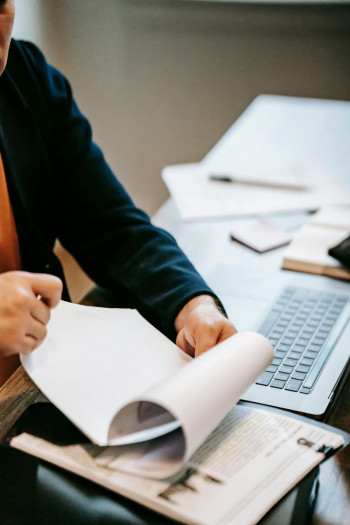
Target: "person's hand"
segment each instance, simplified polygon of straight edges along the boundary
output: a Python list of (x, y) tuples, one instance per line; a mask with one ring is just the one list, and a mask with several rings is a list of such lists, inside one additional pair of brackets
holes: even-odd
[(50, 309), (56, 306), (60, 300), (62, 291), (62, 283), (59, 278), (51, 275), (30, 273), (18, 271), (0, 273), (0, 356), (6, 356), (19, 353), (29, 353), (40, 345), (46, 335), (46, 325), (50, 318)]
[(193, 357), (197, 356), (216, 345), (218, 343), (235, 334), (237, 331), (233, 324), (229, 321), (219, 309), (214, 301), (213, 297), (206, 295), (201, 295), (192, 299), (184, 306), (175, 319), (175, 328), (178, 333), (176, 340), (176, 344), (184, 351)]

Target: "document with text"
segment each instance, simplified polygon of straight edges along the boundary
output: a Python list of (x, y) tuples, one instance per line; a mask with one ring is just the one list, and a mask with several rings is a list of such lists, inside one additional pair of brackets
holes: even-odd
[[(326, 457), (326, 451), (340, 447), (344, 442), (343, 436), (327, 428), (323, 428), (314, 423), (244, 405), (236, 405), (176, 474), (166, 479), (149, 479), (121, 471), (126, 447), (101, 447), (91, 444), (75, 444), (68, 446), (59, 446), (24, 432), (11, 440), (12, 446), (43, 459), (90, 480), (182, 523), (202, 525), (252, 525), (257, 523), (272, 507), (310, 471)], [(159, 438), (145, 446), (145, 454), (156, 454)], [(143, 461), (130, 447), (127, 454), (137, 462)], [(168, 446), (172, 447), (173, 442), (168, 439)], [(175, 447), (172, 455), (176, 455)]]

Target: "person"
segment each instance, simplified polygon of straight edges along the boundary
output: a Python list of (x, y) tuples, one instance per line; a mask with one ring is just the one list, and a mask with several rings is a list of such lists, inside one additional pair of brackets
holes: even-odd
[(57, 238), (96, 283), (135, 307), (162, 332), (174, 340), (181, 349), (195, 357), (235, 333), (236, 329), (220, 307), (219, 301), (182, 252), (170, 234), (153, 226), (148, 216), (136, 207), (107, 164), (99, 147), (93, 142), (90, 125), (75, 103), (69, 83), (64, 76), (46, 62), (36, 45), (11, 39), (15, 10), (15, 0), (0, 0), (0, 311), (0, 381), (4, 381), (17, 364), (17, 354), (29, 353), (39, 346), (45, 337), (51, 309), (57, 305), (61, 297), (70, 300), (61, 265), (52, 251)]

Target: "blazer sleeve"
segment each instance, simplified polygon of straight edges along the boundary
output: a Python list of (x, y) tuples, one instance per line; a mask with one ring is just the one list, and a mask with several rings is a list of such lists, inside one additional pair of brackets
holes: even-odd
[(33, 44), (21, 43), (22, 50), (34, 73), (43, 98), (46, 121), (44, 140), (54, 175), (56, 190), (58, 236), (62, 244), (76, 259), (89, 276), (99, 285), (115, 292), (122, 289), (130, 297), (135, 308), (170, 338), (175, 338), (174, 319), (181, 308), (192, 298), (201, 294), (215, 295), (197, 272), (169, 233), (152, 225), (148, 216), (134, 205), (130, 197), (110, 169), (99, 147), (93, 142), (90, 124), (80, 111), (73, 97), (71, 88), (66, 78), (54, 68), (47, 64), (42, 54)]

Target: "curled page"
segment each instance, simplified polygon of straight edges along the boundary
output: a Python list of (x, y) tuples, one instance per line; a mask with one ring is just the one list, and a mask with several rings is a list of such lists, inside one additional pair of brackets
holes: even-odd
[[(233, 336), (202, 355), (147, 392), (138, 403), (125, 407), (135, 414), (131, 421), (137, 426), (136, 406), (140, 411), (140, 403), (148, 403), (150, 413), (153, 402), (153, 411), (163, 418), (168, 411), (170, 421), (179, 422), (181, 427), (170, 434), (137, 446), (118, 449), (113, 447), (107, 451), (100, 460), (111, 467), (144, 476), (159, 478), (168, 477), (174, 475), (207, 437), (217, 426), (246, 390), (265, 369), (273, 359), (273, 348), (264, 336), (251, 332), (243, 332)], [(125, 413), (118, 413), (110, 428), (110, 444), (122, 444), (126, 443), (125, 428)]]
[(46, 340), (34, 353), (21, 357), (25, 370), (47, 397), (84, 433), (98, 446), (119, 445), (118, 452), (115, 446), (108, 448), (108, 454), (117, 455), (114, 459), (118, 468), (153, 477), (168, 477), (177, 471), (222, 419), (243, 393), (263, 371), (273, 358), (273, 350), (269, 342), (259, 334), (249, 332), (237, 334), (195, 359), (189, 357), (145, 320), (137, 311), (86, 307), (62, 302), (52, 313)]

